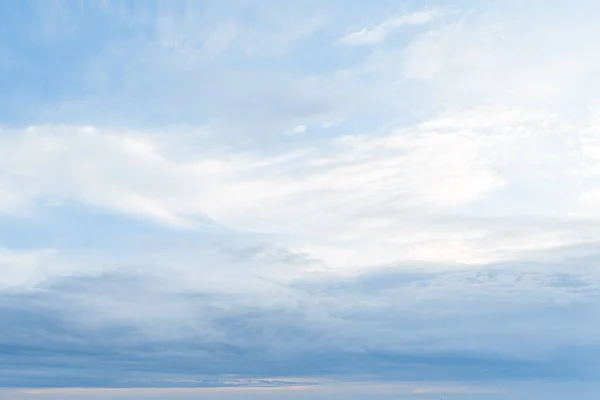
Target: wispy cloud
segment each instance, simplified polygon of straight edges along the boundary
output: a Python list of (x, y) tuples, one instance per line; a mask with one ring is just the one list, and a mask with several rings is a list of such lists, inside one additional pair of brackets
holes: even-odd
[(441, 11), (435, 10), (428, 10), (424, 11), (420, 11), (404, 14), (387, 20), (371, 28), (364, 28), (360, 30), (349, 33), (339, 39), (337, 43), (348, 45), (356, 46), (373, 45), (384, 41), (390, 33), (403, 26), (410, 25), (420, 25), (429, 23), (439, 17)]

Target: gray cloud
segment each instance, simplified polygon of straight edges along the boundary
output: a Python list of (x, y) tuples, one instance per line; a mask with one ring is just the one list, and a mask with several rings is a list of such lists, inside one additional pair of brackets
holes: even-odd
[[(120, 387), (223, 386), (226, 374), (236, 374), (237, 379), (271, 377), (274, 385), (295, 384), (284, 376), (363, 378), (371, 375), (383, 380), (479, 380), (485, 382), (532, 379), (596, 379), (600, 327), (591, 316), (598, 315), (599, 280), (596, 255), (566, 261), (491, 265), (476, 271), (463, 270), (434, 272), (420, 268), (389, 268), (348, 278), (336, 277), (300, 280), (290, 283), (287, 303), (268, 302), (258, 293), (239, 294), (191, 291), (180, 292), (145, 276), (126, 274), (61, 279), (35, 291), (2, 295), (0, 318), (3, 328), (0, 361), (3, 369), (13, 371), (2, 376), (1, 386), (72, 387)], [(261, 381), (247, 383), (260, 386)]]

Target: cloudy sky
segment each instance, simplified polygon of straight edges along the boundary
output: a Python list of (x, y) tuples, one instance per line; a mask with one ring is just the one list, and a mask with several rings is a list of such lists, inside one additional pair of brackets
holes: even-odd
[(519, 400), (598, 399), (600, 375), (600, 4), (596, 0), (428, 1), (367, 0), (40, 1), (0, 0), (0, 399), (23, 400), (240, 399)]

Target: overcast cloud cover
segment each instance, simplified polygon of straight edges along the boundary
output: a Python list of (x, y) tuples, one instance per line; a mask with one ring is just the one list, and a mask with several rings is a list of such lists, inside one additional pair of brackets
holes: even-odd
[(0, 399), (143, 399), (420, 399), (519, 400), (598, 399), (600, 374), (600, 4), (596, 0), (426, 1), (300, 0), (30, 1), (0, 0)]

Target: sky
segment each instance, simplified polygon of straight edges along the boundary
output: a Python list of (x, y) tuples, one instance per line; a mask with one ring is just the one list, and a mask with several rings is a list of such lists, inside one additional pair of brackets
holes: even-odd
[(600, 97), (600, 3), (593, 0), (390, 1), (336, 0), (68, 1), (0, 0), (0, 400), (266, 399), (325, 400), (520, 400), (597, 399), (600, 388)]

